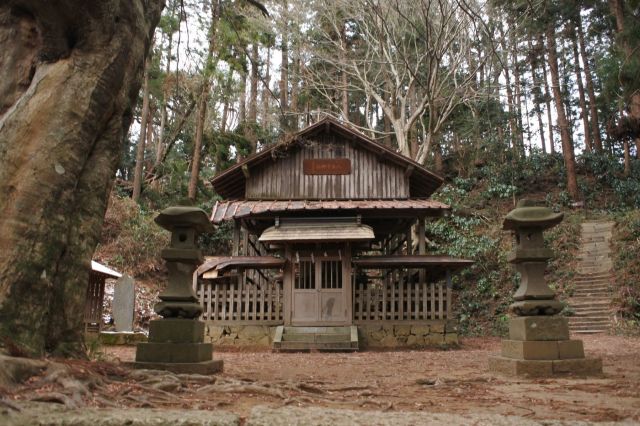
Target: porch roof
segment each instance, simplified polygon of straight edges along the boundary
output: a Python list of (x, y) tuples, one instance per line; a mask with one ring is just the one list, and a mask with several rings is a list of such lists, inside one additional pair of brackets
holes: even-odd
[(259, 238), (259, 241), (268, 242), (301, 241), (307, 242), (330, 241), (365, 241), (374, 239), (375, 235), (372, 228), (367, 225), (352, 223), (339, 222), (337, 223), (285, 223), (278, 226), (273, 226), (266, 229)]
[(376, 200), (325, 200), (321, 201), (305, 200), (261, 201), (244, 200), (215, 202), (210, 220), (216, 225), (224, 221), (262, 215), (272, 213), (327, 211), (329, 210), (355, 212), (380, 210), (396, 213), (405, 212), (413, 214), (435, 215), (439, 216), (449, 209), (448, 205), (433, 200), (423, 199), (410, 199), (388, 200), (380, 199)]
[(197, 275), (209, 274), (204, 276), (204, 278), (209, 278), (217, 276), (217, 273), (229, 268), (235, 268), (239, 267), (243, 268), (262, 269), (274, 269), (283, 267), (285, 263), (285, 259), (272, 256), (206, 256), (203, 264), (198, 267), (196, 271)]
[(353, 259), (352, 263), (357, 266), (363, 268), (380, 268), (380, 269), (401, 267), (414, 268), (429, 267), (429, 269), (437, 268), (448, 269), (462, 269), (472, 265), (475, 261), (447, 256), (423, 255), (403, 255), (399, 256), (389, 255), (381, 255), (379, 256), (364, 256)]

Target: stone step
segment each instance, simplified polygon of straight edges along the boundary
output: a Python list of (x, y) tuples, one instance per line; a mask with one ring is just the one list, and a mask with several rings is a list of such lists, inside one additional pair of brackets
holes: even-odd
[(287, 333), (283, 335), (282, 341), (297, 342), (350, 342), (350, 334), (327, 334), (323, 333), (315, 334), (291, 334)]
[(577, 298), (571, 297), (567, 302), (571, 307), (576, 308), (582, 309), (587, 307), (593, 309), (609, 309), (611, 302), (611, 297), (581, 297)]
[(593, 249), (595, 250), (590, 250), (578, 251), (576, 256), (580, 259), (586, 257), (592, 256), (593, 257), (598, 257), (602, 256), (608, 258), (610, 254), (610, 250), (608, 249)]
[(315, 350), (322, 350), (333, 351), (331, 350), (342, 351), (348, 350), (350, 351), (359, 349), (352, 347), (351, 342), (299, 342), (283, 341), (274, 349), (278, 349), (284, 351), (292, 351)]
[(606, 309), (575, 309), (574, 307), (572, 317), (581, 318), (598, 318), (605, 317), (609, 319), (610, 311)]
[(613, 265), (613, 261), (611, 259), (607, 258), (598, 259), (596, 258), (587, 258), (583, 259), (578, 262), (578, 266), (586, 267), (597, 266), (608, 266), (610, 269)]
[(602, 329), (594, 329), (580, 330), (576, 330), (573, 329), (569, 330), (573, 333), (578, 334), (599, 334), (604, 333), (608, 330)]
[(605, 272), (610, 271), (610, 268), (606, 267), (585, 267), (577, 266), (576, 270), (577, 272), (582, 274), (589, 273), (601, 273)]
[(609, 241), (600, 240), (602, 241), (581, 241), (581, 246), (579, 252), (589, 252), (603, 250), (610, 250), (610, 246)]
[(585, 325), (573, 325), (569, 327), (569, 331), (570, 330), (574, 332), (579, 331), (587, 331), (596, 330), (605, 331), (609, 329), (609, 325), (593, 324), (587, 324)]
[(277, 328), (272, 347), (276, 350), (290, 351), (305, 350), (328, 350), (345, 351), (343, 350), (356, 351), (359, 349), (358, 333), (356, 326), (333, 327), (289, 327), (279, 326)]
[(581, 282), (585, 283), (603, 281), (610, 281), (614, 279), (614, 276), (609, 272), (601, 274), (585, 275), (580, 274), (575, 276), (572, 281), (575, 282)]
[(606, 316), (604, 317), (581, 317), (571, 316), (568, 323), (577, 325), (590, 324), (594, 324), (598, 323), (607, 324), (610, 322), (610, 318)]
[(582, 229), (591, 227), (594, 228), (607, 228), (609, 229), (614, 227), (615, 226), (615, 222), (611, 221), (586, 221), (581, 223)]
[(609, 291), (611, 287), (610, 283), (608, 282), (603, 282), (599, 283), (573, 283), (574, 290), (586, 291), (593, 290), (605, 290)]
[(573, 311), (578, 311), (584, 309), (590, 309), (609, 310), (612, 303), (608, 300), (600, 302), (593, 302), (587, 299), (582, 299), (585, 301), (576, 300), (572, 300), (569, 304)]
[(605, 286), (601, 288), (589, 288), (575, 287), (572, 294), (574, 296), (599, 296), (604, 299), (609, 298), (612, 294), (612, 292), (608, 286)]
[(602, 288), (607, 288), (611, 287), (611, 280), (595, 280), (593, 281), (572, 281), (573, 286), (577, 289)]
[(608, 286), (604, 286), (600, 288), (591, 288), (575, 287), (573, 291), (573, 296), (578, 295), (600, 295), (603, 299), (611, 296), (612, 292)]
[(603, 227), (596, 228), (592, 227), (590, 228), (582, 228), (581, 231), (581, 236), (583, 237), (586, 235), (598, 235), (600, 234), (611, 235), (613, 231), (613, 228)]

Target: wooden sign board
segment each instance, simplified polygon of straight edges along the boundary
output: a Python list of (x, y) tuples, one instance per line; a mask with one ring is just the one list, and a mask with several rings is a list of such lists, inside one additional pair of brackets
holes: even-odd
[(303, 162), (303, 173), (306, 175), (347, 175), (351, 173), (351, 160), (347, 158), (337, 158), (335, 159), (305, 159)]

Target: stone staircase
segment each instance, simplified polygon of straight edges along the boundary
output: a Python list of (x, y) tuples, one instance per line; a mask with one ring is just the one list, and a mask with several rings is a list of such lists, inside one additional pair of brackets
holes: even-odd
[(273, 349), (280, 351), (326, 350), (329, 351), (357, 351), (359, 348), (358, 331), (356, 326), (331, 327), (291, 327), (279, 326), (276, 331), (273, 343)]
[(568, 302), (575, 314), (569, 318), (570, 330), (574, 333), (600, 333), (605, 332), (610, 328), (611, 322), (610, 313), (611, 293), (611, 285), (613, 281), (612, 264), (609, 246), (614, 222), (587, 221), (582, 224), (582, 242), (578, 257), (577, 273), (573, 281), (574, 291)]

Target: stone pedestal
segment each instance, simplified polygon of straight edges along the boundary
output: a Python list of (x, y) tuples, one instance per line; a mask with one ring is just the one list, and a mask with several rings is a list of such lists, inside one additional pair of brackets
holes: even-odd
[(148, 342), (137, 344), (135, 368), (160, 369), (180, 373), (210, 374), (222, 371), (224, 361), (212, 359), (213, 344), (204, 342), (204, 323), (198, 319), (202, 311), (192, 287), (192, 276), (196, 267), (202, 260), (202, 255), (196, 244), (197, 237), (200, 233), (210, 231), (211, 227), (205, 212), (199, 209), (190, 207), (170, 207), (162, 212), (154, 221), (172, 233), (171, 246), (163, 250), (162, 257), (166, 260), (169, 273), (169, 282), (166, 288), (159, 296), (161, 301), (153, 308), (163, 319), (151, 321)]
[(590, 375), (602, 373), (602, 359), (585, 358), (582, 340), (570, 340), (568, 322), (567, 318), (557, 315), (562, 309), (562, 304), (556, 300), (553, 290), (547, 286), (544, 277), (546, 262), (553, 254), (551, 250), (544, 247), (543, 231), (558, 224), (563, 218), (562, 213), (554, 213), (546, 207), (537, 207), (532, 201), (522, 200), (515, 209), (508, 214), (504, 220), (503, 229), (515, 231), (516, 243), (508, 258), (521, 276), (521, 283), (513, 297), (515, 301), (509, 308), (515, 317), (509, 319), (509, 339), (503, 339), (501, 355), (489, 357), (489, 369), (495, 372), (515, 376), (547, 377), (562, 374)]
[(568, 320), (560, 316), (530, 316), (511, 318), (509, 326), (509, 338), (502, 341), (502, 354), (489, 357), (489, 367), (490, 371), (513, 376), (548, 377), (561, 374), (590, 375), (602, 373), (602, 359), (585, 358), (582, 340), (569, 340)]

